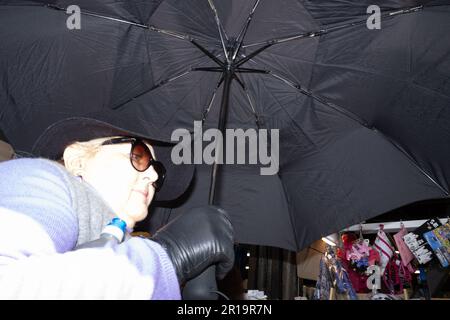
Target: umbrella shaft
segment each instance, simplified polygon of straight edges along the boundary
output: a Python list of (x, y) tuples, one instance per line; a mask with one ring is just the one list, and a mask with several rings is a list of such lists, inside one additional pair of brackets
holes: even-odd
[[(227, 120), (229, 100), (230, 90), (233, 74), (233, 70), (227, 69), (224, 74), (224, 81), (223, 94), (221, 104), (219, 119), (218, 128), (221, 133), (224, 134), (226, 124)], [(217, 180), (218, 164), (217, 160), (220, 159), (221, 154), (219, 154), (223, 152), (223, 146), (219, 146), (216, 150), (216, 155), (212, 170), (210, 186), (209, 197), (209, 204), (212, 205), (214, 204), (214, 200)]]

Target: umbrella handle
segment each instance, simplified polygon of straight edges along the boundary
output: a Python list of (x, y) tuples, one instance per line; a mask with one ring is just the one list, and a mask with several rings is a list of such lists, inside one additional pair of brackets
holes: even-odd
[(186, 282), (184, 287), (182, 293), (183, 300), (217, 300), (218, 298), (217, 292), (216, 271), (216, 267), (217, 266), (213, 265), (209, 267), (198, 276)]

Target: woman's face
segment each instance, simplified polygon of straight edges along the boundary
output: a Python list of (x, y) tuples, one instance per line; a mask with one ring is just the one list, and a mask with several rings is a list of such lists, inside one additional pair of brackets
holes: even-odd
[[(135, 169), (130, 162), (130, 158), (131, 142), (108, 145), (103, 145), (96, 148), (94, 152), (86, 153), (80, 163), (82, 167), (79, 172), (83, 180), (95, 188), (106, 202), (110, 205), (116, 215), (127, 223), (127, 227), (133, 227), (135, 223), (144, 219), (147, 215), (149, 206), (153, 198), (155, 190), (151, 183), (156, 181), (158, 176), (152, 165), (146, 171), (140, 172)], [(92, 140), (97, 146), (113, 137), (100, 139)], [(155, 159), (155, 155), (152, 146), (146, 143), (150, 150)]]

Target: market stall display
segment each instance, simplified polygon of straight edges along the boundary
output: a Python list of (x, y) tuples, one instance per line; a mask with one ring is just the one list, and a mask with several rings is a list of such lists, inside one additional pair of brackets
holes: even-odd
[(431, 299), (433, 295), (438, 293), (438, 286), (448, 277), (450, 256), (450, 226), (449, 222), (442, 224), (438, 218), (428, 219), (425, 223), (409, 232), (401, 222), (401, 229), (393, 235), (384, 231), (384, 225), (380, 225), (376, 235), (372, 240), (364, 238), (361, 230), (359, 236), (353, 232), (345, 232), (341, 234), (341, 242), (335, 247), (329, 246), (322, 258), (320, 265), (320, 273), (317, 283), (314, 298), (322, 300), (335, 299), (370, 299), (375, 300), (398, 299)]

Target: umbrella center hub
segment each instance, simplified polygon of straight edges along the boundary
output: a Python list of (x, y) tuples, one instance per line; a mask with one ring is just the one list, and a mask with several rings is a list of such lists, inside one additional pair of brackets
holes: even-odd
[(237, 49), (238, 45), (238, 43), (237, 38), (233, 37), (230, 37), (226, 42), (225, 47), (229, 55), (232, 56), (236, 49)]

